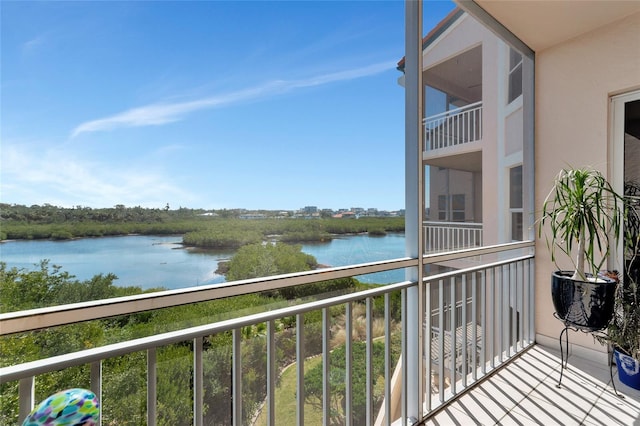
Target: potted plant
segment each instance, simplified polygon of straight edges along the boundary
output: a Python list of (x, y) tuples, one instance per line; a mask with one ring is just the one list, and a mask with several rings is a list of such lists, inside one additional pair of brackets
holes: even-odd
[(539, 221), (539, 235), (545, 234), (552, 261), (557, 265), (558, 255), (562, 254), (573, 261), (574, 270), (558, 270), (552, 273), (551, 286), (553, 302), (558, 318), (568, 326), (585, 331), (603, 330), (610, 321), (613, 314), (615, 297), (616, 281), (600, 273), (601, 268), (606, 261), (611, 247), (615, 247), (619, 240), (624, 207), (623, 197), (617, 194), (601, 172), (591, 168), (562, 169), (554, 180), (554, 184), (543, 205), (542, 215)]
[(619, 378), (621, 382), (636, 389), (640, 389), (640, 327), (640, 182), (627, 182), (625, 186), (625, 198), (627, 206), (624, 223), (624, 271), (621, 284), (616, 292), (614, 317), (607, 329), (607, 336), (605, 340), (612, 345), (617, 366)]

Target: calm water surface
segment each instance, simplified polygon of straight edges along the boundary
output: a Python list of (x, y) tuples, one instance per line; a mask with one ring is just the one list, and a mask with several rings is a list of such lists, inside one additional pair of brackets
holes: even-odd
[[(14, 267), (31, 269), (43, 259), (49, 259), (51, 264), (58, 265), (81, 281), (98, 274), (114, 273), (118, 278), (114, 284), (124, 286), (139, 286), (143, 288), (162, 287), (170, 289), (225, 282), (224, 276), (215, 273), (219, 261), (229, 260), (234, 251), (203, 251), (186, 249), (180, 244), (183, 237), (179, 236), (132, 236), (89, 238), (67, 241), (13, 241), (0, 243), (0, 260), (7, 263), (7, 267)], [(369, 237), (365, 235), (348, 236), (335, 239), (329, 243), (303, 245), (303, 251), (314, 256), (320, 264), (338, 266), (404, 257), (404, 234), (389, 234), (383, 237)], [(401, 270), (358, 277), (361, 281), (381, 284), (401, 281), (404, 276)]]

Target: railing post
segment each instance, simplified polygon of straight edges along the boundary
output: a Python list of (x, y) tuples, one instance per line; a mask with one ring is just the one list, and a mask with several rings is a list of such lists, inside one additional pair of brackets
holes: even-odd
[(426, 313), (425, 318), (425, 325), (423, 331), (423, 337), (424, 341), (423, 348), (423, 354), (425, 361), (425, 407), (427, 412), (431, 411), (432, 407), (431, 401), (432, 387), (432, 319), (433, 321), (432, 315), (431, 283), (429, 282), (424, 284), (425, 288), (425, 302), (424, 304)]
[(240, 426), (243, 424), (242, 413), (242, 377), (241, 346), (242, 337), (240, 328), (233, 328), (232, 355), (232, 415), (233, 417), (232, 422), (233, 426)]
[(297, 426), (304, 426), (304, 401), (305, 397), (304, 386), (304, 359), (305, 355), (304, 346), (304, 314), (296, 314), (296, 358), (297, 362), (296, 365), (297, 369), (296, 398), (296, 408), (297, 406), (296, 414)]
[(35, 399), (35, 381), (33, 376), (22, 379), (20, 379), (19, 384), (19, 423), (22, 423), (29, 414), (33, 409), (35, 405), (34, 401)]
[(483, 375), (487, 372), (486, 366), (487, 342), (487, 305), (486, 307), (487, 293), (486, 285), (487, 277), (487, 270), (483, 270), (479, 272), (480, 276), (480, 314), (481, 336), (481, 348), (480, 359), (481, 371)]
[(467, 315), (467, 275), (465, 274), (460, 278), (462, 279), (461, 288), (461, 298), (462, 302), (461, 311), (461, 337), (462, 345), (461, 347), (462, 351), (461, 355), (462, 361), (462, 366), (461, 370), (462, 386), (463, 389), (467, 387), (468, 354), (467, 348), (468, 344), (467, 337), (467, 328), (468, 324)]
[(450, 390), (453, 396), (456, 394), (456, 376), (457, 334), (456, 311), (456, 276), (450, 278), (450, 299), (449, 303), (450, 313), (450, 327), (451, 331), (450, 344)]
[(322, 368), (323, 372), (322, 391), (322, 408), (323, 406), (322, 422), (323, 426), (329, 426), (331, 423), (330, 412), (331, 414), (330, 397), (330, 336), (330, 327), (329, 308), (322, 308)]
[(498, 324), (496, 320), (495, 310), (497, 309), (495, 301), (496, 299), (495, 293), (496, 281), (496, 268), (487, 269), (487, 277), (486, 281), (489, 288), (488, 292), (486, 309), (488, 320), (486, 321), (486, 326), (483, 331), (491, 336), (488, 342), (490, 357), (489, 357), (491, 369), (495, 368), (495, 351), (497, 339), (496, 332), (496, 328), (498, 328)]
[(535, 265), (535, 259), (531, 259), (529, 262), (529, 276), (528, 280), (529, 296), (529, 301), (528, 305), (529, 309), (529, 332), (528, 336), (529, 342), (534, 342), (536, 337), (535, 335), (536, 331), (535, 326)]
[(444, 299), (445, 295), (444, 288), (444, 280), (440, 279), (438, 283), (438, 350), (438, 383), (439, 401), (444, 403), (444, 391), (445, 379), (444, 375), (445, 353), (444, 339), (445, 329), (445, 306)]
[[(352, 357), (353, 350), (352, 343), (353, 326), (352, 309), (352, 303), (347, 303), (345, 306), (345, 332), (346, 336), (345, 343), (345, 410), (345, 426), (352, 426), (353, 413), (352, 398), (352, 374), (351, 374), (353, 366)], [(386, 380), (386, 389), (389, 384), (387, 376), (385, 376)], [(386, 301), (388, 298), (388, 294), (385, 294)], [(387, 392), (384, 398), (388, 398)]]
[[(386, 293), (384, 296), (385, 312), (385, 390), (384, 403), (385, 425), (390, 426), (392, 421), (391, 416), (391, 376), (391, 325), (390, 294)], [(351, 426), (350, 418), (349, 421), (345, 426)], [(351, 336), (348, 331), (347, 336)], [(351, 339), (347, 338), (348, 343)], [(351, 376), (348, 372), (347, 376)], [(346, 401), (350, 404), (350, 400)], [(351, 395), (349, 391), (349, 396)]]
[(366, 300), (366, 318), (365, 316), (366, 324), (366, 424), (369, 425), (373, 424), (373, 364), (373, 326), (372, 328), (373, 321), (372, 298), (368, 297)]
[(275, 334), (275, 322), (271, 320), (267, 322), (267, 399), (266, 403), (267, 407), (267, 426), (275, 426), (275, 394), (277, 373), (276, 368), (276, 357)]
[[(99, 402), (102, 403), (102, 361), (96, 361), (91, 363), (90, 372), (90, 384), (91, 390), (96, 396)], [(101, 426), (102, 422), (102, 410), (100, 410), (97, 425), (95, 426)]]
[[(155, 426), (156, 424), (157, 391), (157, 371), (156, 348), (151, 348), (147, 350), (147, 426)], [(194, 407), (195, 409), (195, 402)]]
[(194, 411), (193, 414), (193, 422), (195, 426), (202, 426), (204, 422), (203, 404), (204, 400), (204, 379), (203, 356), (203, 337), (198, 337), (193, 339), (193, 355), (194, 359), (193, 376), (193, 393), (194, 397), (193, 406)]

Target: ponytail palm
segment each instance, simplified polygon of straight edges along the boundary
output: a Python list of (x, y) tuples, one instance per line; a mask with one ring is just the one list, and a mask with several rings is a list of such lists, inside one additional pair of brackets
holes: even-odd
[(539, 236), (543, 233), (544, 225), (548, 223), (549, 227), (546, 236), (546, 242), (551, 254), (552, 261), (556, 262), (558, 249), (573, 260), (572, 254), (575, 250), (574, 272), (572, 279), (587, 281), (587, 269), (595, 278), (610, 253), (610, 238), (615, 244), (619, 240), (621, 224), (624, 211), (624, 201), (600, 172), (589, 168), (580, 169), (564, 169), (557, 175), (552, 189), (544, 202), (542, 216), (539, 222)]

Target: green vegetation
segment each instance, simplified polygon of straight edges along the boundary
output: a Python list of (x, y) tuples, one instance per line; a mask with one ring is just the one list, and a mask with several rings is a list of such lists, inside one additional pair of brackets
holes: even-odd
[(317, 266), (317, 262), (313, 256), (303, 253), (300, 245), (288, 245), (284, 243), (270, 244), (263, 245), (258, 243), (245, 246), (240, 248), (229, 263), (229, 270), (226, 277), (230, 281), (275, 275), (279, 273), (288, 273), (312, 270)]
[[(45, 239), (60, 240), (85, 237), (95, 237), (134, 234), (155, 235), (183, 234), (184, 245), (206, 248), (229, 248), (234, 249), (250, 244), (273, 240), (293, 243), (298, 242), (317, 242), (330, 241), (333, 234), (348, 234), (369, 232), (370, 235), (383, 235), (387, 232), (404, 232), (404, 217), (367, 217), (353, 220), (326, 218), (310, 220), (279, 218), (272, 218), (261, 220), (239, 220), (242, 210), (219, 210), (214, 213), (195, 209), (181, 208), (177, 210), (163, 209), (146, 209), (139, 207), (128, 208), (120, 205), (113, 208), (95, 209), (79, 206), (69, 209), (47, 205), (30, 207), (0, 203), (1, 239)], [(203, 216), (209, 212), (212, 216)]]
[[(331, 419), (329, 423), (338, 425), (346, 423), (345, 414), (345, 404), (346, 390), (345, 386), (346, 368), (346, 345), (341, 345), (331, 352), (329, 361), (331, 367), (329, 379), (331, 392), (330, 405), (330, 413)], [(366, 424), (366, 346), (364, 341), (355, 341), (352, 347), (352, 362), (353, 368), (351, 375), (353, 394), (352, 392), (353, 424)], [(372, 373), (374, 393), (373, 405), (377, 411), (384, 398), (384, 382), (385, 366), (384, 357), (385, 345), (383, 341), (374, 341), (372, 345)], [(322, 410), (323, 400), (323, 363), (319, 362), (305, 374), (305, 393), (306, 401), (312, 405), (318, 410)], [(399, 344), (391, 344), (392, 353), (391, 357), (394, 361), (400, 356)]]
[[(296, 425), (296, 397), (297, 375), (296, 364), (294, 363), (285, 368), (280, 377), (278, 385), (275, 392), (275, 423), (283, 425)], [(322, 410), (316, 406), (311, 404), (304, 404), (304, 419), (306, 424), (314, 425), (318, 425), (322, 424)], [(305, 377), (307, 373), (318, 365), (322, 365), (322, 358), (318, 356), (306, 360), (304, 365)], [(267, 426), (267, 410), (263, 407), (255, 423), (256, 426)]]

